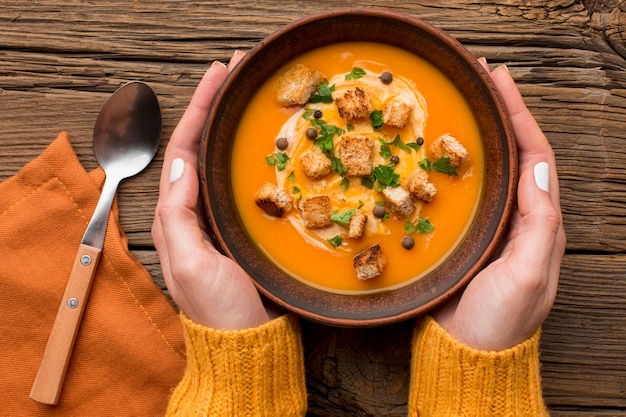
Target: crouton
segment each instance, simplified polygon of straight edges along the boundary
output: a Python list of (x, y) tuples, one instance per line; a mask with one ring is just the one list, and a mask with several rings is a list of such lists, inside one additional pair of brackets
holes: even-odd
[(402, 186), (396, 187), (386, 187), (382, 192), (385, 199), (385, 204), (393, 214), (400, 218), (406, 218), (413, 212), (415, 208), (409, 192)]
[(351, 239), (355, 239), (357, 240), (362, 238), (365, 232), (365, 229), (368, 218), (367, 214), (361, 213), (352, 216), (349, 221), (347, 226), (348, 232), (348, 237)]
[(417, 168), (408, 178), (405, 183), (404, 186), (410, 194), (411, 198), (416, 201), (419, 200), (427, 202), (431, 202), (436, 194), (437, 190), (436, 186), (432, 183), (428, 181), (428, 175), (422, 168)]
[(306, 176), (312, 179), (320, 179), (328, 175), (331, 171), (331, 160), (323, 153), (319, 147), (313, 145), (313, 148), (302, 155), (300, 159), (302, 170)]
[(330, 197), (325, 195), (318, 195), (316, 196), (303, 197), (300, 203), (300, 209), (301, 209), (305, 227), (309, 229), (317, 229), (326, 227), (331, 224), (331, 212)]
[(375, 244), (357, 254), (353, 259), (353, 263), (358, 279), (363, 280), (368, 280), (382, 274), (386, 261), (379, 244)]
[(323, 79), (322, 75), (317, 71), (309, 68), (302, 64), (298, 64), (285, 72), (276, 82), (275, 86), (277, 101), (284, 106), (305, 105), (309, 100), (311, 96), (316, 90)]
[(282, 215), (289, 212), (292, 207), (291, 197), (287, 193), (287, 192), (279, 188), (275, 185), (271, 183), (264, 183), (257, 193), (255, 202), (257, 206), (264, 210), (269, 215), (277, 217), (282, 217)]
[(351, 120), (360, 118), (369, 117), (369, 115), (372, 110), (370, 99), (366, 91), (359, 87), (355, 87), (354, 89), (346, 91), (344, 95), (336, 98), (335, 102), (337, 106), (340, 117), (346, 120)]
[(403, 128), (408, 122), (412, 111), (412, 107), (408, 104), (402, 101), (398, 100), (393, 100), (386, 102), (383, 111), (383, 123), (386, 125), (398, 128)]
[(351, 136), (345, 135), (342, 139), (339, 146), (339, 156), (342, 163), (347, 170), (345, 175), (352, 176), (367, 176), (371, 175), (373, 171), (374, 151), (374, 142), (370, 137), (357, 135)]
[(458, 170), (461, 166), (468, 156), (468, 153), (464, 146), (455, 138), (449, 134), (443, 134), (438, 138), (429, 146), (429, 150), (435, 160), (438, 160), (443, 157), (449, 157), (449, 163)]

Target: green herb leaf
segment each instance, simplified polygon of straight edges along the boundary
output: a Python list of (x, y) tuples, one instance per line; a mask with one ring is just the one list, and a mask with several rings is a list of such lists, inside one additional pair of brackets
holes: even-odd
[(428, 158), (425, 158), (418, 162), (418, 165), (427, 172), (430, 172), (432, 168), (432, 164)]
[(379, 155), (385, 159), (388, 159), (392, 154), (391, 150), (390, 150), (389, 146), (385, 145), (381, 145)]
[(302, 116), (305, 120), (309, 120), (312, 118), (315, 111), (316, 110), (310, 109), (306, 109)]
[[(398, 133), (393, 140), (389, 142), (385, 142), (383, 138), (379, 136), (379, 140), (383, 145), (390, 146), (395, 146), (399, 148), (407, 153), (411, 153), (411, 149), (417, 150), (420, 147), (414, 142), (407, 144), (403, 142), (399, 134)], [(417, 146), (417, 148), (414, 147)]]
[(294, 171), (291, 171), (291, 172), (287, 178), (289, 180), (295, 182), (296, 178), (295, 180), (295, 175)]
[(358, 79), (366, 75), (366, 73), (364, 69), (358, 67), (354, 67), (350, 73), (349, 73), (345, 76), (345, 80), (351, 80)]
[(407, 234), (411, 234), (417, 232), (420, 234), (427, 234), (433, 231), (434, 227), (428, 219), (419, 219), (414, 226), (411, 221), (407, 220), (404, 226), (405, 230)]
[(356, 215), (356, 209), (350, 209), (350, 210), (343, 212), (339, 213), (335, 210), (331, 215), (330, 220), (340, 226), (345, 228), (348, 224), (352, 216)]
[(337, 235), (327, 240), (331, 245), (333, 248), (337, 248), (338, 246), (342, 245), (343, 241), (343, 239), (341, 236)]
[(454, 166), (450, 162), (450, 158), (446, 157), (442, 157), (437, 161), (431, 164), (434, 171), (455, 176), (459, 175), (458, 174)]
[(362, 185), (369, 189), (373, 189), (375, 181), (376, 181), (374, 177), (372, 176), (361, 177), (361, 185)]
[(348, 170), (344, 165), (340, 159), (336, 157), (333, 152), (333, 155), (329, 157), (331, 161), (331, 170), (336, 173), (340, 176), (344, 176), (345, 174)]
[(373, 127), (375, 131), (380, 130), (382, 127), (384, 123), (382, 114), (383, 114), (382, 110), (375, 110), (371, 112), (369, 117)]
[(348, 178), (343, 178), (340, 184), (341, 187), (344, 191), (348, 189), (350, 184), (350, 180), (349, 182)]
[(347, 124), (346, 127), (347, 131), (350, 131), (354, 130), (354, 125), (350, 124)]
[(384, 165), (379, 165), (374, 168), (374, 177), (378, 183), (386, 187), (395, 187), (399, 186), (399, 181), (400, 177), (399, 174), (395, 173), (392, 166)]
[(271, 166), (275, 165), (279, 172), (280, 171), (284, 170), (290, 157), (286, 153), (282, 152), (278, 152), (266, 157), (266, 161), (267, 165)]
[(309, 101), (311, 103), (333, 103), (332, 93), (335, 89), (335, 85), (330, 86), (327, 79), (325, 79), (317, 86), (317, 93), (313, 93)]
[(325, 122), (319, 125), (320, 131), (318, 137), (314, 140), (314, 144), (317, 146), (332, 160), (333, 154), (332, 150), (333, 148), (333, 140), (335, 135), (342, 135), (344, 132), (344, 130), (336, 126), (327, 124)]
[(301, 192), (302, 191), (298, 188), (300, 187), (294, 186), (292, 192), (293, 194), (297, 194)]
[(428, 219), (419, 219), (417, 223), (417, 229), (420, 234), (427, 234), (433, 231), (434, 230), (434, 226), (432, 225)]
[(364, 202), (360, 200), (359, 199), (358, 209), (360, 209), (364, 206)]

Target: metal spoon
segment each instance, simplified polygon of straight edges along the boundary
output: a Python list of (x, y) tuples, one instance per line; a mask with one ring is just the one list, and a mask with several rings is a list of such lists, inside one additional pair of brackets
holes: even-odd
[(103, 189), (92, 218), (84, 234), (53, 325), (39, 369), (30, 394), (30, 399), (47, 404), (57, 404), (73, 347), (103, 246), (110, 211), (119, 183), (124, 179), (135, 175), (142, 171), (152, 160), (159, 146), (162, 126), (160, 107), (156, 95), (149, 86), (141, 82), (131, 82), (119, 88), (105, 103), (97, 119), (94, 130), (93, 143), (96, 159), (105, 172), (106, 178)]

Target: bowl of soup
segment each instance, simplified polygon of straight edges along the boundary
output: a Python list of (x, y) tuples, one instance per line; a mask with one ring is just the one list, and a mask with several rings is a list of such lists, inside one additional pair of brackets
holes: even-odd
[(310, 16), (282, 27), (254, 47), (230, 73), (211, 107), (200, 149), (201, 190), (214, 244), (248, 273), (262, 295), (278, 305), (307, 319), (338, 326), (367, 326), (382, 325), (413, 317), (437, 306), (466, 285), (487, 264), (505, 233), (514, 202), (518, 172), (515, 140), (505, 108), (486, 70), (460, 43), (441, 30), (417, 18), (383, 10), (363, 9), (341, 9)]

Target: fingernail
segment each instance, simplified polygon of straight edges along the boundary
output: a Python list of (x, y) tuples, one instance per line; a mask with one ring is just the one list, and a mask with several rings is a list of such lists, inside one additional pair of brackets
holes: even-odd
[(534, 176), (536, 185), (542, 190), (548, 192), (549, 190), (549, 165), (545, 162), (541, 162), (536, 164), (534, 168)]
[(500, 68), (503, 68), (506, 72), (510, 73), (510, 72), (507, 65), (506, 64), (502, 64), (501, 66), (500, 64)]
[(170, 183), (172, 183), (179, 179), (183, 174), (184, 172), (185, 164), (183, 159), (181, 158), (177, 158), (172, 161), (170, 169)]
[(478, 60), (482, 65), (487, 66), (487, 61), (485, 57), (479, 57)]
[(222, 68), (227, 68), (225, 64), (221, 62), (216, 60), (217, 61), (213, 61), (213, 64), (212, 62), (211, 67), (218, 65), (224, 67)]

